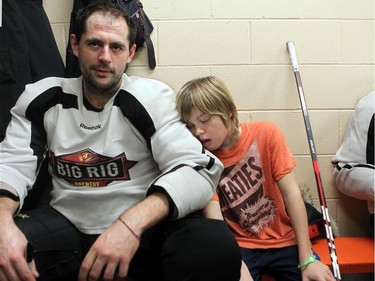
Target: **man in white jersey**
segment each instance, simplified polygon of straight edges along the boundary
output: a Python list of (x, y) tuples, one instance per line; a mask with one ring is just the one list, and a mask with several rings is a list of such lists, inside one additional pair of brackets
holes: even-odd
[(347, 126), (343, 141), (341, 145), (332, 159), (334, 166), (333, 176), (337, 186), (340, 191), (347, 195), (360, 200), (366, 200), (370, 217), (370, 226), (374, 229), (374, 211), (375, 180), (374, 145), (374, 127), (375, 105), (375, 92), (372, 91), (359, 100)]
[[(78, 57), (82, 75), (78, 78), (47, 78), (27, 86), (14, 108), (5, 139), (0, 145), (0, 281), (26, 280), (112, 280), (130, 278), (140, 281), (166, 280), (171, 281), (187, 280), (196, 281), (239, 281), (241, 260), (238, 246), (224, 222), (202, 218), (198, 212), (211, 198), (223, 168), (221, 163), (196, 140), (179, 120), (174, 101), (174, 92), (166, 85), (155, 80), (128, 76), (123, 72), (135, 54), (134, 28), (129, 16), (119, 5), (97, 2), (84, 8), (77, 13), (74, 32), (70, 37), (73, 53)], [(33, 187), (40, 165), (47, 154), (49, 163), (48, 168), (52, 178), (51, 207), (18, 213), (28, 192)]]

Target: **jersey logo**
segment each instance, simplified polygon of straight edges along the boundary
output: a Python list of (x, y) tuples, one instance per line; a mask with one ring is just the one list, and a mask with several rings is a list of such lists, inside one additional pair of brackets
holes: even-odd
[(264, 185), (265, 180), (263, 172), (263, 168), (257, 146), (257, 141), (255, 141), (241, 160), (237, 164), (225, 168), (220, 180), (218, 190), (217, 190), (220, 200), (221, 207), (224, 217), (233, 222), (238, 222), (244, 232), (251, 236), (260, 233), (263, 229), (271, 224), (275, 219), (277, 215), (277, 208), (272, 200), (264, 195)]
[(79, 186), (100, 187), (104, 187), (113, 181), (119, 181), (130, 180), (129, 170), (139, 161), (132, 161), (127, 159), (125, 153), (122, 153), (114, 157), (109, 157), (98, 154), (88, 149), (76, 153), (57, 156), (52, 152), (50, 152), (49, 157), (50, 164), (56, 176), (63, 179), (73, 185)]

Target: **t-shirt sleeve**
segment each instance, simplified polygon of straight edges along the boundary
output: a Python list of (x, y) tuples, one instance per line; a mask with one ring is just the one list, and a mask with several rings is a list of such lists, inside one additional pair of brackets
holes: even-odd
[(294, 157), (288, 146), (286, 139), (283, 133), (280, 128), (273, 124), (269, 124), (270, 128), (270, 133), (269, 137), (270, 145), (270, 154), (272, 166), (272, 174), (275, 181), (279, 180), (287, 174), (293, 171), (296, 165), (296, 162)]

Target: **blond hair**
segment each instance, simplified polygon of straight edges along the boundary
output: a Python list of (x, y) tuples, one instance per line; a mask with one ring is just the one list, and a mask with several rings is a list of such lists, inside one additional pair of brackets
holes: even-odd
[(197, 109), (206, 114), (217, 115), (221, 117), (226, 127), (235, 135), (239, 134), (240, 123), (238, 117), (237, 109), (229, 90), (223, 81), (217, 77), (213, 76), (209, 76), (191, 80), (184, 85), (177, 94), (176, 100), (178, 112), (179, 112), (181, 120), (185, 123), (187, 123), (190, 117), (191, 111), (193, 108)]

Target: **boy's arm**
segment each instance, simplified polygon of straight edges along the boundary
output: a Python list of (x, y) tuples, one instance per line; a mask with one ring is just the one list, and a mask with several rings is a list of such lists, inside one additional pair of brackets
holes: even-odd
[(205, 208), (202, 209), (202, 213), (205, 218), (209, 219), (213, 219), (224, 220), (223, 216), (222, 215), (219, 202), (216, 198), (216, 193), (213, 198), (209, 201), (205, 207)]
[(299, 251), (299, 255), (300, 263), (302, 263), (306, 260), (312, 255), (311, 244), (309, 237), (308, 230), (308, 222), (306, 210), (304, 202), (297, 182), (295, 178), (294, 172), (290, 172), (278, 181), (278, 185), (281, 191), (288, 215), (295, 233), (298, 245)]
[[(306, 209), (298, 184), (295, 178), (294, 172), (291, 172), (283, 177), (277, 182), (282, 194), (288, 215), (295, 233), (298, 245), (299, 259), (300, 264), (304, 263), (313, 254), (308, 231), (308, 223)], [(315, 261), (300, 269), (305, 280), (335, 280), (328, 266), (327, 266), (319, 261)]]

